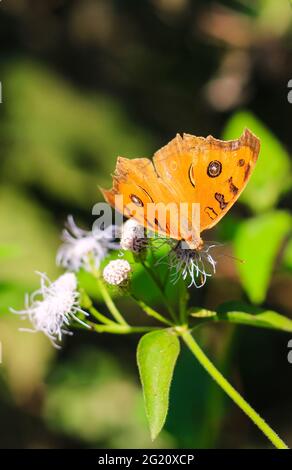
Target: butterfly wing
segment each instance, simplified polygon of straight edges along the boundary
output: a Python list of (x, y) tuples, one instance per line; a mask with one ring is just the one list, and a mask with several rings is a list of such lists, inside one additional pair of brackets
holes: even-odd
[[(211, 137), (204, 138), (186, 134), (182, 137), (178, 135), (164, 147), (154, 154), (153, 163), (148, 158), (140, 158), (131, 160), (119, 157), (113, 180), (113, 187), (110, 191), (102, 190), (105, 198), (111, 205), (128, 217), (132, 217), (147, 228), (176, 239), (191, 239), (200, 240), (200, 232), (212, 227), (222, 218), (235, 202), (246, 185), (252, 172), (258, 156), (260, 146), (259, 139), (246, 129), (239, 139), (225, 142)], [(146, 213), (147, 203), (167, 205), (172, 205), (172, 216), (175, 211), (176, 215), (172, 220), (167, 216), (166, 223), (161, 224), (156, 217), (149, 219)], [(192, 208), (192, 203), (200, 204), (200, 224), (194, 223)], [(188, 204), (188, 208), (181, 218), (181, 209), (182, 203)], [(191, 237), (188, 229), (191, 225)], [(173, 219), (178, 222), (173, 224)]]
[(154, 157), (155, 168), (161, 177), (169, 186), (174, 185), (177, 190), (181, 201), (196, 202), (200, 204), (200, 232), (214, 226), (223, 217), (236, 201), (248, 182), (257, 160), (260, 148), (260, 140), (246, 128), (241, 137), (235, 140), (223, 141), (209, 136), (205, 138), (185, 134), (179, 146), (181, 152), (169, 152), (171, 143), (156, 153)]
[(147, 210), (150, 206), (159, 203), (163, 205), (167, 204), (170, 198), (168, 189), (163, 180), (160, 179), (156, 172), (151, 160), (144, 158), (130, 159), (119, 157), (117, 163), (113, 179), (113, 188), (110, 190), (101, 189), (106, 201), (112, 206), (127, 217), (133, 218), (146, 228), (162, 235), (173, 236), (176, 234), (171, 233), (167, 223), (162, 226), (159, 221), (159, 217)]

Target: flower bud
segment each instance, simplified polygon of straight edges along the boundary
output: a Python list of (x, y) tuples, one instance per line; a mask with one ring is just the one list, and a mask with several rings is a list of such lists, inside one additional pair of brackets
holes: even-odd
[(147, 239), (145, 236), (145, 230), (143, 226), (133, 219), (129, 219), (123, 224), (120, 244), (122, 249), (131, 251), (136, 254), (138, 254), (146, 248), (147, 244)]
[(116, 286), (122, 286), (126, 284), (129, 278), (131, 271), (131, 267), (128, 261), (120, 259), (116, 259), (109, 262), (106, 266), (103, 271), (103, 277), (106, 282), (111, 285)]

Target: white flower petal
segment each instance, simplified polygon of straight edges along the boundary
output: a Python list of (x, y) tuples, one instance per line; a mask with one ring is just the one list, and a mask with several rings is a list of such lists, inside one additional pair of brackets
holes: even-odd
[(116, 249), (120, 247), (113, 243), (114, 226), (107, 227), (105, 230), (86, 231), (80, 228), (76, 225), (72, 216), (68, 217), (67, 225), (68, 229), (64, 229), (62, 238), (64, 242), (58, 250), (56, 261), (58, 265), (63, 267), (71, 271), (77, 272), (82, 268), (88, 271), (92, 270), (90, 261), (93, 261), (95, 268), (99, 268), (101, 262), (106, 256), (109, 249)]
[(44, 273), (38, 273), (41, 278), (41, 288), (32, 294), (29, 300), (26, 296), (25, 309), (20, 311), (10, 310), (14, 313), (17, 313), (28, 318), (32, 324), (33, 329), (22, 329), (22, 331), (31, 331), (36, 332), (40, 331), (50, 338), (55, 347), (59, 347), (56, 342), (62, 340), (62, 334), (72, 334), (66, 329), (70, 324), (72, 319), (87, 327), (89, 326), (76, 316), (79, 313), (88, 314), (81, 310), (79, 303), (79, 294), (77, 290), (77, 280), (75, 274), (71, 273), (66, 273), (61, 276), (55, 281), (51, 282)]
[[(211, 277), (216, 271), (216, 261), (209, 252), (213, 247), (218, 246), (214, 244), (210, 245), (206, 245), (200, 250), (195, 250), (183, 248), (181, 243), (176, 243), (176, 245), (172, 248), (168, 254), (163, 257), (164, 263), (166, 261), (171, 271), (171, 279), (174, 284), (182, 277), (185, 281), (189, 276), (190, 280), (188, 287), (194, 286), (200, 288), (204, 286), (208, 277)], [(161, 263), (160, 259), (159, 263)]]

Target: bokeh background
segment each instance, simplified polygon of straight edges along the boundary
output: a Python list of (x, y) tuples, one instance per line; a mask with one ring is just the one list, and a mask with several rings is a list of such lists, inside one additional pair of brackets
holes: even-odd
[[(223, 301), (241, 299), (292, 317), (292, 243), (289, 239), (291, 199), (292, 104), (288, 102), (288, 82), (292, 77), (292, 9), (288, 0), (212, 0), (2, 0), (0, 7), (0, 59), (2, 91), (0, 110), (0, 333), (3, 361), (0, 367), (0, 448), (54, 448), (233, 447), (238, 448), (267, 447), (266, 441), (249, 421), (216, 387), (185, 350), (180, 358), (172, 387), (170, 412), (164, 431), (155, 443), (150, 442), (135, 361), (136, 337), (120, 337), (81, 332), (66, 340), (61, 351), (55, 351), (45, 337), (18, 332), (19, 318), (8, 313), (8, 306), (22, 307), (24, 293), (37, 288), (38, 280), (34, 270), (45, 271), (52, 279), (60, 273), (54, 263), (64, 221), (70, 212), (84, 228), (90, 228), (93, 221), (90, 208), (101, 198), (97, 185), (109, 186), (117, 154), (131, 157), (148, 156), (179, 132), (227, 138), (238, 137), (246, 125), (262, 139), (262, 151), (255, 173), (239, 202), (208, 237), (224, 242), (226, 252), (246, 261), (244, 265), (226, 256), (220, 260), (218, 274), (200, 292), (192, 288), (192, 305), (214, 308)], [(291, 446), (292, 442), (292, 366), (287, 360), (289, 334), (249, 328), (216, 325), (201, 330), (198, 336), (203, 347), (241, 392)], [(142, 315), (128, 299), (118, 299), (126, 318), (138, 321)], [(83, 281), (99, 303), (93, 281), (85, 276)]]

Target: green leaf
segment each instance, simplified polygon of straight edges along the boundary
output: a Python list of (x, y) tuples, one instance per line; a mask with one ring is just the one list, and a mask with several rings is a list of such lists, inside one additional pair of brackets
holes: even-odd
[(238, 269), (242, 284), (251, 301), (255, 303), (261, 303), (265, 298), (269, 284), (276, 256), (279, 251), (281, 244), (291, 229), (291, 216), (287, 213), (283, 211), (274, 211), (244, 221), (239, 224), (234, 239), (234, 244), (235, 256), (243, 261), (243, 263), (238, 263)]
[(217, 315), (217, 319), (220, 321), (224, 320), (233, 323), (249, 325), (250, 326), (267, 328), (281, 330), (289, 332), (292, 332), (292, 320), (289, 319), (273, 311), (265, 311), (261, 313), (256, 315), (252, 315), (244, 312), (239, 312), (235, 311), (233, 312), (228, 312), (224, 314)]
[(143, 390), (145, 406), (152, 440), (156, 438), (160, 432), (165, 422), (168, 410), (170, 386), (176, 361), (180, 350), (180, 343), (175, 333), (170, 330), (159, 330), (147, 334), (142, 337), (139, 343), (137, 351), (137, 359)]
[(261, 141), (261, 148), (259, 158), (252, 176), (246, 188), (240, 197), (240, 202), (244, 203), (256, 213), (273, 208), (276, 204), (282, 194), (290, 188), (292, 183), (291, 172), (291, 166), (288, 153), (276, 137), (272, 133), (265, 125), (251, 113), (246, 111), (241, 111), (232, 116), (227, 125), (223, 134), (223, 139), (229, 139), (238, 138), (246, 126), (259, 137)]
[(280, 330), (290, 332), (292, 332), (292, 320), (273, 311), (267, 310), (237, 302), (229, 302), (221, 305), (218, 309), (215, 321), (228, 321), (234, 323), (243, 324), (257, 327), (261, 327)]
[[(263, 309), (256, 306), (252, 306), (241, 302), (227, 302), (218, 307), (218, 312), (195, 309), (195, 313), (191, 313), (190, 315), (195, 318), (201, 320), (196, 326), (207, 321), (224, 321), (232, 323), (279, 330), (288, 332), (292, 332), (292, 320), (273, 311)], [(203, 315), (200, 315), (201, 311)]]

